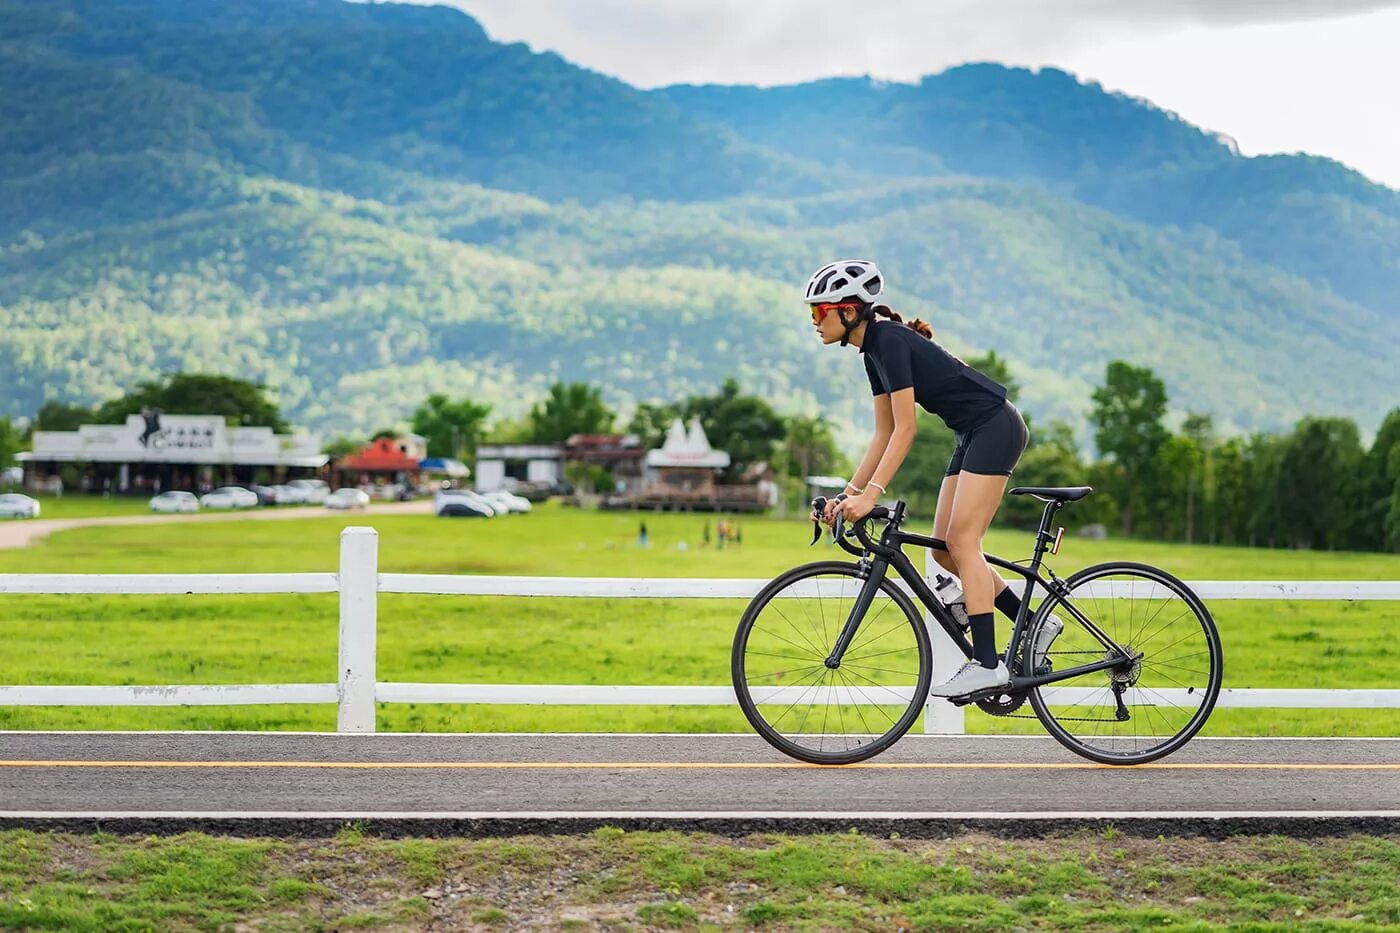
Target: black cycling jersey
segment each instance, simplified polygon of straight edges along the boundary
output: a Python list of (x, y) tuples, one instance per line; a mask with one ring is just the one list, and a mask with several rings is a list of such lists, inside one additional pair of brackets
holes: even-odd
[(1002, 411), (1007, 394), (1005, 387), (946, 351), (943, 347), (902, 323), (884, 321), (867, 323), (861, 350), (873, 393), (877, 396), (913, 387), (916, 402), (929, 412), (939, 415), (949, 428), (957, 432), (971, 431)]

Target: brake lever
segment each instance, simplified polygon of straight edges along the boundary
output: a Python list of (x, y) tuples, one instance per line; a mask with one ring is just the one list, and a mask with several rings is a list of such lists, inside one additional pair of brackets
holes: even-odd
[(813, 521), (814, 535), (809, 547), (815, 545), (821, 537), (821, 525), (820, 520), (823, 515), (827, 501), (825, 497), (818, 497), (812, 500), (811, 504), (813, 511), (812, 517)]

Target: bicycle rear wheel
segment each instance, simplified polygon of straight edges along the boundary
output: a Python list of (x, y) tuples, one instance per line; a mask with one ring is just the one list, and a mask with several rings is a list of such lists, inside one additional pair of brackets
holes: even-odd
[(865, 582), (854, 563), (822, 562), (798, 567), (776, 578), (755, 596), (740, 621), (733, 644), (731, 665), (734, 688), (741, 708), (757, 732), (775, 748), (799, 760), (822, 764), (847, 764), (867, 759), (890, 747), (913, 725), (926, 699), (932, 672), (932, 655), (925, 623), (908, 595), (887, 578), (881, 584), (838, 668), (824, 665)]
[[(1159, 569), (1138, 563), (1117, 562), (1085, 568), (1066, 579), (1068, 602), (1122, 648), (1141, 657), (1131, 662), (1029, 690), (1029, 697), (1036, 714), (1049, 733), (1077, 754), (1105, 764), (1140, 764), (1156, 760), (1180, 748), (1199, 731), (1213, 709), (1220, 689), (1223, 663), (1219, 637), (1211, 615), (1196, 595), (1177, 578)], [(1109, 658), (1109, 649), (1065, 606), (1066, 598), (1051, 595), (1039, 606), (1025, 642), (1032, 645), (1040, 626), (1052, 611), (1065, 626), (1045, 656), (1052, 669), (1062, 670)]]

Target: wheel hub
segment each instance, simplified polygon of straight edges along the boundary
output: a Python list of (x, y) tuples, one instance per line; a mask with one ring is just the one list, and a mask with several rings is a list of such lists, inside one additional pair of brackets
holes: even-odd
[[(1131, 687), (1135, 685), (1141, 673), (1142, 659), (1140, 655), (1131, 660), (1133, 661), (1124, 668), (1113, 668), (1110, 673), (1112, 683), (1126, 687)], [(1125, 650), (1130, 652), (1134, 650), (1130, 647), (1125, 645)]]

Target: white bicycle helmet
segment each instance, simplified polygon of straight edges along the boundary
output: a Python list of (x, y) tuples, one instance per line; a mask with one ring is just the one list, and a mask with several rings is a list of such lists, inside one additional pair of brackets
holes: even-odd
[(881, 274), (875, 263), (869, 260), (849, 259), (834, 262), (823, 266), (811, 277), (804, 291), (804, 301), (808, 303), (835, 303), (854, 300), (869, 304), (874, 303), (884, 288)]

